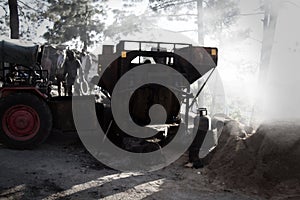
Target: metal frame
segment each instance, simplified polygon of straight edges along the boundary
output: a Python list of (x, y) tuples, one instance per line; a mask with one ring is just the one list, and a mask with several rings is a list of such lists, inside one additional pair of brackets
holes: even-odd
[(121, 40), (117, 45), (117, 53), (119, 49), (120, 50), (119, 48), (118, 50), (119, 45), (123, 44), (121, 45), (123, 46), (122, 50), (127, 50), (123, 48), (125, 47), (125, 43), (138, 43), (139, 45), (139, 49), (136, 50), (140, 51), (144, 51), (146, 50), (142, 50), (142, 44), (154, 44), (158, 45), (156, 46), (158, 53), (160, 50), (160, 48), (162, 44), (171, 45), (173, 45), (173, 52), (176, 48), (176, 45), (186, 46), (188, 47), (192, 47), (192, 44), (184, 43), (177, 43), (165, 42), (161, 42), (145, 41), (141, 41), (125, 40)]

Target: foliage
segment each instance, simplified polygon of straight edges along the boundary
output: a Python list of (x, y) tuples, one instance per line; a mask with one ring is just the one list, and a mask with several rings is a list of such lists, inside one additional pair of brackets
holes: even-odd
[[(122, 1), (122, 7), (117, 9), (110, 8), (107, 4), (107, 0), (68, 0), (64, 1), (56, 0), (18, 0), (18, 4), (20, 24), (20, 38), (23, 39), (33, 40), (37, 38), (38, 32), (40, 27), (40, 31), (46, 29), (46, 31), (43, 36), (47, 41), (48, 43), (59, 44), (70, 41), (74, 39), (84, 44), (85, 48), (90, 45), (96, 44), (105, 37), (109, 37), (117, 39), (121, 35), (125, 35), (130, 33), (139, 31), (141, 27), (150, 23), (154, 19), (149, 19), (147, 15), (144, 14), (138, 15), (134, 12), (137, 10), (136, 6), (144, 0), (126, 0)], [(9, 17), (8, 0), (0, 0), (0, 29), (1, 35), (9, 36)], [(112, 19), (107, 20), (109, 14)]]
[(113, 37), (117, 40), (120, 39), (121, 35), (124, 36), (126, 36), (134, 32), (140, 32), (144, 27), (148, 27), (151, 26), (152, 22), (148, 17), (144, 15), (140, 15), (138, 16), (134, 14), (130, 14), (132, 15), (122, 17), (122, 14), (121, 14), (119, 15), (118, 15), (113, 23), (114, 24), (109, 25), (104, 32), (104, 35), (107, 37)]
[(122, 7), (122, 9), (112, 9), (110, 14), (112, 15), (114, 20), (105, 28), (104, 34), (107, 38), (108, 37), (112, 38), (116, 40), (119, 40), (121, 36), (126, 36), (132, 33), (139, 32), (141, 32), (144, 28), (149, 27), (153, 27), (156, 21), (156, 19), (151, 16), (152, 12), (144, 11), (140, 11), (138, 10), (143, 2), (145, 0), (123, 0)]
[(54, 43), (60, 43), (72, 40), (72, 39), (79, 38), (83, 42), (85, 47), (89, 45), (93, 44), (93, 40), (96, 36), (98, 34), (102, 32), (104, 28), (104, 23), (102, 19), (106, 16), (104, 0), (70, 0), (64, 1), (52, 0), (48, 0), (49, 6), (47, 10), (44, 14), (44, 17), (54, 24), (52, 28), (48, 27), (48, 31), (46, 32), (44, 36), (49, 42)]
[[(43, 1), (33, 0), (26, 0), (26, 2), (24, 2), (20, 0), (18, 0), (19, 22), (20, 20), (20, 38), (24, 39), (29, 40), (35, 37), (37, 34), (38, 27), (43, 23), (44, 19), (42, 15), (43, 11), (45, 11), (46, 7), (46, 5)], [(8, 0), (0, 0), (0, 29), (1, 35), (9, 37), (9, 13)]]
[[(238, 1), (234, 0), (203, 0), (202, 7), (204, 9), (203, 18), (205, 34), (210, 34), (228, 27), (233, 23), (234, 23), (239, 13)], [(149, 0), (149, 5), (151, 9), (161, 15), (166, 15), (170, 20), (174, 20), (189, 21), (194, 18), (195, 24), (200, 23), (197, 18), (197, 0), (173, 0), (175, 1), (167, 0)]]
[(0, 0), (0, 31), (2, 36), (7, 36), (8, 38), (9, 34), (9, 18), (8, 1), (6, 0)]
[(234, 0), (207, 0), (204, 7), (206, 10), (205, 17), (204, 21), (208, 24), (209, 24), (210, 30), (212, 32), (216, 31), (221, 30), (224, 28), (227, 28), (235, 22), (239, 14), (238, 1)]

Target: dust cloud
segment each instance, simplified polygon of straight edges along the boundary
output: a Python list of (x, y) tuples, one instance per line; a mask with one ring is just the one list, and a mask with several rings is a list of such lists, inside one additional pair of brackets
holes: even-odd
[(300, 28), (296, 25), (299, 18), (300, 8), (292, 2), (282, 2), (279, 12), (276, 27), (269, 66), (267, 70), (267, 75), (263, 77), (260, 84), (261, 88), (258, 88), (259, 94), (259, 99), (262, 100), (260, 104), (261, 113), (259, 117), (262, 121), (287, 120), (300, 120), (300, 83), (300, 70), (299, 66), (300, 62)]

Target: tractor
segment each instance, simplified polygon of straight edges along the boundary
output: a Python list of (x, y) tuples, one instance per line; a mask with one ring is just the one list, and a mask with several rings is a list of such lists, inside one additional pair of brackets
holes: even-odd
[[(0, 48), (0, 142), (12, 148), (23, 149), (34, 148), (46, 140), (52, 129), (59, 129), (65, 131), (76, 131), (72, 113), (72, 98), (83, 99), (87, 96), (54, 96), (51, 92), (54, 83), (50, 81), (49, 72), (41, 63), (45, 49), (37, 45), (24, 45), (9, 41), (1, 41)], [(218, 53), (217, 48), (194, 46), (190, 44), (144, 41), (127, 41), (123, 40), (116, 45), (103, 45), (102, 54), (98, 56), (99, 67), (98, 74), (91, 81), (95, 89), (92, 95), (95, 100), (95, 109), (99, 123), (108, 136), (117, 146), (124, 147), (124, 138), (133, 138), (119, 128), (113, 117), (110, 104), (114, 89), (121, 77), (131, 70), (146, 63), (150, 64), (160, 64), (170, 67), (180, 73), (191, 84), (200, 78), (206, 73), (215, 69), (217, 65)], [(201, 91), (195, 96), (191, 94), (189, 85), (183, 85), (180, 77), (171, 77), (181, 98), (177, 99), (174, 94), (168, 88), (153, 84), (148, 84), (137, 89), (131, 96), (129, 107), (129, 112), (134, 123), (145, 128), (150, 122), (148, 111), (153, 104), (160, 104), (165, 108), (167, 116), (166, 123), (154, 126), (154, 128), (160, 127), (159, 133), (150, 139), (158, 138), (161, 145), (171, 139), (180, 123), (187, 123), (189, 109)], [(180, 108), (185, 105), (185, 119), (179, 118)], [(198, 67), (197, 71), (194, 66)]]

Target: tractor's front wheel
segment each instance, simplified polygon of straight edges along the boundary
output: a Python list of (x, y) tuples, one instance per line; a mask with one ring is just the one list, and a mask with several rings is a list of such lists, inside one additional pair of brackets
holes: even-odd
[(0, 132), (0, 141), (4, 144), (11, 148), (24, 149), (31, 149), (42, 143), (46, 139), (50, 133), (52, 126), (52, 117), (51, 112), (48, 106), (44, 100), (30, 93), (15, 93), (2, 98), (1, 97), (0, 104), (0, 121), (1, 125)]

